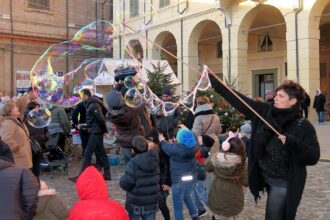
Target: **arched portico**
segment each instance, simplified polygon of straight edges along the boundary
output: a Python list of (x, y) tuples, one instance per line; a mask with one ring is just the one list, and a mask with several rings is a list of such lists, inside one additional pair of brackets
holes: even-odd
[[(189, 38), (188, 47), (188, 55), (189, 53), (188, 61), (189, 65), (191, 65), (197, 68), (202, 68), (202, 65), (206, 65), (216, 73), (222, 76), (223, 72), (223, 66), (222, 59), (223, 55), (222, 48), (222, 36), (220, 28), (216, 22), (209, 20), (203, 20), (196, 25), (192, 30), (191, 34)], [(193, 83), (197, 76), (197, 73), (190, 72), (189, 77), (189, 82)]]
[[(163, 48), (168, 51), (175, 56), (177, 56), (177, 42), (173, 34), (169, 31), (165, 31), (158, 34), (154, 41), (156, 43), (155, 44), (159, 45)], [(173, 57), (163, 50), (159, 49), (158, 47), (154, 45), (152, 49), (152, 59), (161, 60), (167, 60), (173, 71), (177, 76), (178, 70), (178, 63), (177, 59)]]
[(286, 22), (280, 10), (273, 6), (269, 5), (258, 5), (250, 10), (243, 18), (240, 24), (237, 36), (237, 58), (236, 62), (238, 73), (237, 75), (233, 74), (232, 77), (232, 81), (237, 80), (239, 89), (241, 85), (249, 83), (252, 86), (242, 86), (245, 89), (244, 93), (264, 97), (265, 90), (270, 89), (275, 89), (278, 83), (282, 81), (285, 77), (285, 68), (287, 60), (286, 31)]

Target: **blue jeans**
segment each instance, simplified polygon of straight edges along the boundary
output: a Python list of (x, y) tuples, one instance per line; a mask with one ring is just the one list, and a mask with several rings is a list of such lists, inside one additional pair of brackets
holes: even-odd
[(129, 162), (132, 157), (132, 148), (122, 147), (122, 146), (120, 147), (121, 155), (123, 158), (125, 165)]
[(199, 196), (200, 200), (206, 204), (208, 203), (208, 193), (207, 193), (204, 181), (197, 181), (196, 186), (197, 195)]
[(192, 192), (192, 196), (196, 207), (198, 211), (203, 210), (205, 210), (204, 206), (198, 194), (197, 189), (197, 183), (196, 183)]
[(268, 196), (267, 199), (266, 210), (265, 219), (268, 220), (280, 220), (285, 219), (286, 207), (286, 202), (288, 187), (288, 181), (280, 179), (266, 178), (265, 179), (265, 180), (267, 184), (267, 192)]
[(324, 123), (324, 112), (322, 111), (318, 112), (317, 113), (319, 123)]
[(173, 204), (175, 220), (184, 220), (183, 213), (183, 202), (184, 202), (188, 209), (190, 216), (193, 218), (198, 216), (198, 214), (192, 195), (195, 183), (192, 181), (185, 181), (187, 182), (183, 182), (177, 183), (172, 185), (172, 192)]
[(129, 216), (130, 218), (130, 220), (141, 220), (139, 219), (146, 220), (155, 220), (155, 214), (153, 213), (154, 214), (139, 215), (134, 215), (134, 214)]

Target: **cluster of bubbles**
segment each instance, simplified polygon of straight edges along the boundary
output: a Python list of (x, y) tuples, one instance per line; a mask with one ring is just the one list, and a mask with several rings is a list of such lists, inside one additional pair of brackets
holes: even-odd
[[(101, 20), (102, 21), (96, 21), (80, 29), (71, 40), (51, 45), (36, 62), (31, 71), (30, 76), (34, 90), (37, 96), (40, 107), (31, 111), (28, 115), (28, 121), (31, 126), (38, 128), (46, 127), (50, 123), (51, 115), (47, 105), (52, 105), (66, 107), (72, 107), (82, 101), (81, 89), (85, 88), (92, 88), (94, 85), (94, 80), (102, 73), (106, 73), (114, 76), (114, 72), (109, 72), (109, 68), (104, 65), (103, 58), (88, 58), (82, 61), (76, 60), (80, 57), (94, 57), (100, 54), (106, 55), (112, 48), (113, 41), (112, 36), (115, 27), (109, 22)], [(195, 99), (197, 91), (205, 91), (211, 86), (207, 72), (207, 67), (205, 67), (195, 88), (185, 97), (177, 102), (164, 102), (147, 86), (146, 82), (142, 82), (139, 78), (135, 76), (125, 78), (124, 84), (128, 89), (124, 96), (125, 102), (128, 107), (137, 108), (144, 104), (151, 114), (161, 110), (166, 115), (172, 114), (179, 105), (181, 105), (193, 112), (195, 103)], [(134, 54), (130, 54), (133, 63), (139, 68), (140, 64)]]
[(128, 90), (126, 92), (124, 96), (124, 100), (127, 106), (134, 108), (139, 108), (143, 103), (152, 115), (159, 111), (162, 111), (164, 115), (169, 115), (174, 114), (176, 108), (177, 108), (181, 105), (191, 111), (194, 112), (195, 103), (196, 95), (198, 91), (205, 91), (211, 87), (211, 85), (208, 74), (208, 69), (205, 65), (203, 71), (197, 84), (189, 94), (185, 97), (177, 102), (165, 102), (161, 99), (148, 87), (146, 83), (141, 82), (140, 80), (133, 76), (127, 76), (124, 81), (124, 84)]
[[(81, 92), (82, 88), (93, 86), (93, 80), (97, 77), (99, 68), (101, 61), (97, 58), (86, 59), (82, 62), (74, 59), (78, 59), (76, 55), (92, 57), (97, 53), (101, 53), (105, 54), (111, 50), (113, 41), (112, 39), (113, 25), (109, 22), (100, 20), (93, 22), (80, 29), (71, 40), (51, 45), (40, 57), (36, 62), (30, 73), (30, 78), (32, 82), (32, 86), (37, 96), (40, 107), (31, 111), (28, 115), (28, 121), (30, 125), (37, 128), (45, 127), (50, 123), (51, 115), (45, 104), (67, 107), (71, 107), (82, 101), (82, 96)], [(79, 63), (78, 67), (72, 64)], [(65, 69), (69, 72), (64, 71)]]

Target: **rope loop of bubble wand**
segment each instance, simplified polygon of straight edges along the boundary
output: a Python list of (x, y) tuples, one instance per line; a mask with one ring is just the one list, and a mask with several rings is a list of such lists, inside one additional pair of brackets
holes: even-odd
[[(208, 69), (208, 74), (211, 75), (220, 83), (231, 93), (254, 114), (262, 121), (276, 134), (280, 137), (283, 138), (283, 135), (280, 133), (268, 122), (257, 112), (247, 103), (239, 96), (229, 87), (209, 68)], [(160, 49), (166, 52), (167, 54), (176, 59), (184, 64), (190, 69), (200, 74), (200, 71), (197, 69), (188, 64), (167, 50), (158, 44), (152, 41), (144, 36), (140, 33), (135, 31), (130, 27), (126, 24), (123, 24), (129, 31), (140, 36)], [(283, 143), (286, 141), (281, 139), (281, 140)]]

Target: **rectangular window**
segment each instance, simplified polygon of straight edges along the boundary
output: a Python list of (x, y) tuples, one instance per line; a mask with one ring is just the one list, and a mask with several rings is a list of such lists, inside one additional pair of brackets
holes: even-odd
[(139, 14), (139, 3), (138, 5), (139, 0), (130, 0), (130, 17), (137, 17)]
[(217, 44), (217, 58), (222, 58), (223, 56), (222, 45), (222, 41), (219, 41)]
[(49, 0), (28, 0), (28, 2), (27, 7), (32, 9), (45, 10), (49, 10), (50, 8), (50, 4)]
[(272, 51), (273, 49), (273, 43), (271, 39), (271, 38), (268, 33), (264, 35), (260, 35), (259, 38), (259, 45), (258, 50), (259, 52), (263, 52)]
[(170, 5), (170, 0), (159, 0), (159, 8), (160, 8)]
[(326, 77), (327, 73), (326, 68), (326, 63), (320, 63), (320, 77)]

